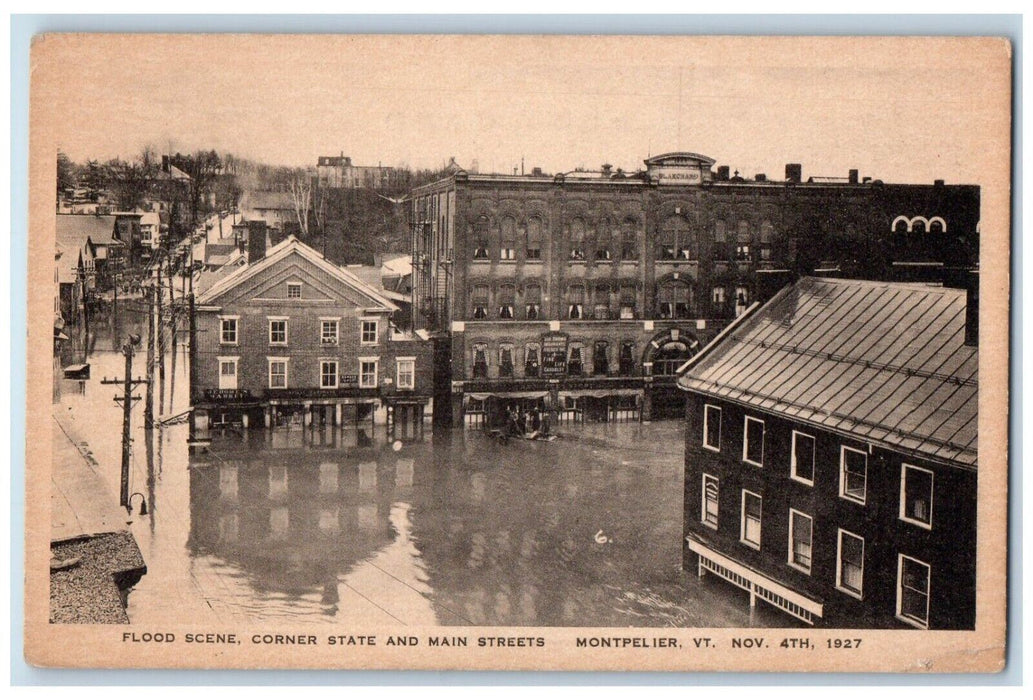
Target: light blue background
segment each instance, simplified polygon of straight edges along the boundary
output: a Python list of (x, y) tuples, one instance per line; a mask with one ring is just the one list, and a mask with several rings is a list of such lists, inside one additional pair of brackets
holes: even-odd
[[(990, 35), (1010, 38), (1014, 47), (1013, 233), (1021, 231), (1021, 146), (1022, 23), (1019, 15), (955, 15), (639, 16), (570, 15), (564, 16), (471, 15), (343, 16), (177, 15), (16, 15), (11, 18), (11, 359), (11, 682), (15, 685), (432, 685), (773, 685), (1017, 685), (1022, 683), (1021, 557), (1022, 435), (1022, 405), (1013, 401), (1011, 419), (1008, 667), (1003, 674), (960, 675), (634, 673), (395, 672), (349, 671), (82, 671), (39, 669), (25, 664), (22, 647), (24, 546), (25, 316), (27, 255), (28, 71), (29, 45), (34, 34), (51, 31), (113, 32), (405, 33), (700, 34), (839, 35), (864, 34), (899, 35)], [(1020, 340), (1023, 336), (1021, 263), (1022, 239), (1012, 233), (1012, 386), (1022, 387)]]

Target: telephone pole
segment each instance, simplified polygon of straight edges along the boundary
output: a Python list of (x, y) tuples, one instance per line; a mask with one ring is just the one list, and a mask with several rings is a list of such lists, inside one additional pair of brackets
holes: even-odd
[(114, 399), (123, 409), (122, 444), (122, 454), (120, 488), (120, 505), (129, 509), (129, 482), (131, 451), (131, 411), (134, 401), (140, 400), (140, 396), (134, 396), (132, 393), (138, 385), (148, 383), (147, 379), (140, 378), (132, 379), (132, 360), (135, 350), (135, 346), (139, 344), (141, 339), (139, 335), (130, 335), (128, 341), (124, 344), (122, 349), (125, 359), (125, 373), (123, 378), (102, 379), (101, 384), (121, 384), (124, 392), (121, 396), (116, 395)]

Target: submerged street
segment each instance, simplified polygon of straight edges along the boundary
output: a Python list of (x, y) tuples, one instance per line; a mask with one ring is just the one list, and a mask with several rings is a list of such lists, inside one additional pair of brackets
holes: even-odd
[[(563, 425), (555, 442), (511, 441), (503, 446), (474, 430), (431, 433), (429, 420), (422, 440), (390, 443), (383, 426), (212, 430), (210, 449), (189, 455), (185, 421), (154, 430), (150, 442), (142, 426), (142, 401), (133, 409), (133, 451), (130, 491), (146, 497), (149, 514), (132, 516), (132, 528), (149, 571), (128, 597), (128, 615), (133, 624), (287, 622), (340, 624), (721, 627), (793, 624), (764, 605), (750, 614), (747, 594), (721, 582), (681, 570), (683, 450), (682, 422)], [(136, 332), (127, 325), (99, 330), (88, 382), (63, 380), (56, 411), (87, 440), (117, 504), (121, 411), (100, 379), (122, 373), (124, 359), (108, 335)], [(166, 417), (187, 409), (186, 355), (183, 345), (166, 368)]]

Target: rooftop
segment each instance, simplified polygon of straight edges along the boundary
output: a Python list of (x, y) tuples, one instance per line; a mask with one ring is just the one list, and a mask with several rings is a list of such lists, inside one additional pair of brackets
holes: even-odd
[(704, 353), (678, 380), (681, 388), (730, 401), (904, 452), (973, 469), (977, 463), (978, 348), (965, 344), (966, 294), (964, 290), (916, 285), (806, 277), (783, 290)]

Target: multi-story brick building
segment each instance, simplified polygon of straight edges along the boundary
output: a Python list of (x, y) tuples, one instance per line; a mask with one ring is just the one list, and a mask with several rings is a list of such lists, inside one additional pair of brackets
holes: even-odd
[(380, 291), (345, 268), (334, 265), (292, 236), (264, 252), (258, 244), (250, 246), (251, 258), (246, 265), (229, 268), (198, 296), (196, 310), (196, 346), (191, 378), (192, 400), (199, 424), (241, 420), (245, 425), (260, 420), (267, 426), (290, 420), (339, 424), (367, 421), (389, 423), (402, 435), (421, 429), (425, 408), (431, 400), (432, 344), (396, 329), (389, 319), (397, 307)]
[(362, 188), (377, 190), (386, 189), (398, 183), (399, 169), (392, 167), (379, 165), (375, 166), (361, 166), (353, 164), (351, 157), (344, 156), (343, 152), (338, 156), (322, 156), (317, 159), (317, 180), (320, 187), (353, 189)]
[(679, 384), (688, 393), (684, 487), (685, 569), (718, 576), (749, 592), (751, 606), (759, 598), (809, 623), (837, 627), (915, 627), (925, 629), (972, 629), (975, 625), (978, 359), (974, 287), (968, 291), (932, 286), (805, 277), (727, 328), (723, 337), (691, 360)]
[(648, 418), (681, 413), (682, 400), (674, 386), (674, 370), (753, 302), (767, 297), (795, 275), (815, 273), (883, 279), (938, 279), (945, 268), (968, 268), (976, 262), (978, 246), (979, 188), (975, 186), (891, 185), (857, 176), (803, 179), (800, 165), (788, 164), (784, 182), (760, 175), (748, 181), (696, 153), (672, 153), (649, 158), (643, 171), (631, 174), (610, 168), (548, 176), (536, 169), (529, 175), (477, 175), (457, 169), (447, 178), (412, 191), (413, 323), (449, 340), (441, 354), (446, 381), (438, 384), (439, 409), (450, 394), (451, 420), (459, 424), (464, 413), (479, 413), (491, 402), (537, 401), (579, 416)]

